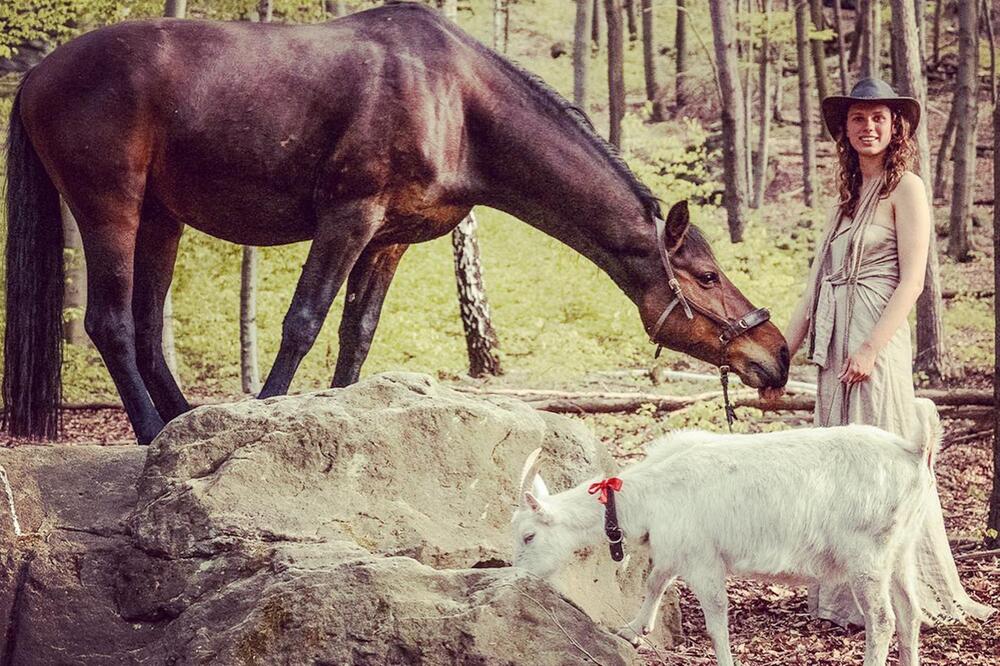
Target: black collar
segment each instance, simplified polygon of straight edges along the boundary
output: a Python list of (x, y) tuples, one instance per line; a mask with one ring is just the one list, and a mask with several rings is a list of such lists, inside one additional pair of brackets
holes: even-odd
[(609, 548), (612, 559), (616, 562), (621, 562), (624, 556), (623, 549), (623, 534), (618, 522), (615, 501), (615, 493), (613, 489), (607, 488), (607, 501), (605, 505), (605, 517), (604, 530), (609, 542)]

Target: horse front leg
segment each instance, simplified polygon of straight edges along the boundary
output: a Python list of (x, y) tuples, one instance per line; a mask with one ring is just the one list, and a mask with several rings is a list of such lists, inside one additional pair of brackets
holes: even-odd
[(340, 207), (336, 211), (320, 217), (318, 228), (283, 324), (282, 337), (279, 351), (266, 381), (258, 397), (263, 398), (285, 394), (302, 359), (314, 343), (333, 300), (348, 274), (371, 239), (384, 214), (384, 206), (367, 201), (362, 203)]
[(165, 360), (162, 344), (164, 302), (170, 285), (183, 225), (169, 216), (153, 204), (149, 204), (143, 212), (137, 236), (135, 259), (135, 281), (132, 298), (132, 310), (136, 334), (136, 348), (138, 369), (160, 416), (166, 422), (189, 410), (190, 406), (181, 391)]
[(408, 246), (404, 243), (377, 247), (370, 246), (363, 252), (349, 275), (344, 309), (339, 330), (339, 346), (337, 363), (332, 382), (332, 387), (343, 387), (354, 383), (358, 380), (361, 368), (369, 352), (385, 298), (397, 267)]

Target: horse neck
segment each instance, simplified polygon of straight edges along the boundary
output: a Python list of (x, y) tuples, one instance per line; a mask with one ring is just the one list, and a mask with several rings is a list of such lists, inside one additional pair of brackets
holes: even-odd
[(483, 158), (486, 204), (510, 213), (583, 254), (605, 271), (631, 300), (638, 304), (651, 281), (657, 279), (659, 267), (655, 246), (655, 232), (643, 203), (627, 181), (569, 120), (549, 116), (536, 110), (509, 106), (500, 113), (495, 112)]

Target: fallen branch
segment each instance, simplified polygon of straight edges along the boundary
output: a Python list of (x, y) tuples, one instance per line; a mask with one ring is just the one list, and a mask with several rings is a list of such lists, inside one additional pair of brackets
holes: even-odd
[(950, 438), (942, 444), (941, 449), (943, 451), (954, 445), (963, 443), (991, 435), (993, 432), (992, 428), (985, 430), (980, 430), (956, 437)]
[(1000, 557), (1000, 549), (991, 549), (993, 550), (978, 551), (966, 553), (961, 553), (954, 556), (954, 561), (968, 561), (984, 559), (992, 557)]

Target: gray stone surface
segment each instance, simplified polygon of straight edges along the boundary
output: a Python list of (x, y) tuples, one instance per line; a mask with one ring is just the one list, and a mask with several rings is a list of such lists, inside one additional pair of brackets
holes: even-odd
[(554, 490), (613, 470), (611, 458), (581, 424), (508, 400), (489, 402), (452, 391), (419, 374), (377, 376), (349, 388), (306, 395), (199, 408), (171, 423), (150, 447), (24, 447), (0, 451), (0, 464), (7, 470), (24, 536), (14, 537), (8, 508), (0, 506), (0, 628), (0, 663), (152, 663), (507, 664), (636, 663), (631, 647), (600, 628), (584, 611), (615, 628), (637, 610), (641, 567), (634, 564), (620, 582), (606, 552), (582, 553), (560, 586), (570, 600), (545, 583), (510, 567), (510, 524), (521, 465), (530, 451), (541, 445), (547, 456), (546, 475)]

